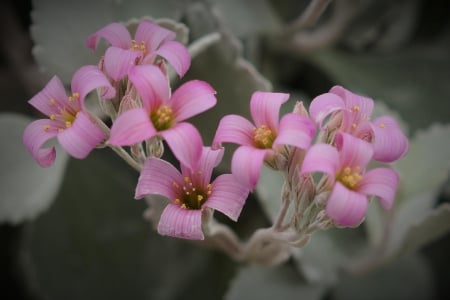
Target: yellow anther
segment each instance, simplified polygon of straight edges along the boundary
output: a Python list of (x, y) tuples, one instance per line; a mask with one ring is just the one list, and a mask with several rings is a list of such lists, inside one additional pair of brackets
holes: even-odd
[(175, 201), (176, 204), (180, 205), (181, 203), (180, 199), (176, 198)]
[(56, 115), (55, 114), (51, 114), (50, 116), (50, 120), (55, 120), (56, 119)]
[(191, 182), (190, 181), (190, 178), (187, 176), (186, 176), (182, 179), (187, 183)]
[(352, 126), (353, 129), (356, 129), (357, 125), (356, 123), (353, 123)]
[(259, 126), (261, 127), (255, 128), (254, 129), (254, 142), (257, 147), (262, 149), (271, 148), (274, 140), (275, 140), (275, 137), (273, 133), (268, 126), (264, 125)]
[(381, 128), (385, 128), (386, 127), (384, 123), (382, 123), (378, 126)]
[(155, 112), (151, 114), (151, 119), (154, 125), (157, 130), (164, 130), (170, 128), (174, 119), (173, 111), (172, 110), (169, 106), (163, 105), (162, 104)]
[(182, 203), (180, 207), (183, 209), (187, 209), (186, 203), (185, 205), (183, 202), (183, 205)]
[(44, 125), (43, 127), (44, 131), (48, 131), (50, 129), (50, 125)]
[(197, 201), (200, 202), (205, 198), (201, 195), (197, 195)]
[(356, 106), (353, 106), (352, 110), (355, 112), (359, 112), (360, 111), (360, 107), (358, 105), (354, 105)]
[(349, 167), (345, 167), (337, 177), (338, 180), (347, 187), (351, 189), (353, 189), (362, 178), (362, 176), (359, 172), (361, 167), (357, 166), (353, 168), (353, 169)]
[(67, 121), (65, 123), (66, 128), (67, 128), (71, 127), (72, 123), (73, 122)]
[(179, 188), (179, 187), (178, 183), (174, 182), (173, 181), (172, 186), (177, 189)]
[(350, 167), (346, 167), (345, 169), (344, 167), (343, 173), (346, 175), (350, 175), (352, 170), (351, 169)]
[(50, 99), (49, 100), (49, 105), (51, 105), (51, 106), (55, 104), (55, 100), (52, 98)]
[(81, 95), (77, 92), (76, 92), (72, 94), (73, 99), (75, 99), (75, 100), (79, 98), (80, 96)]

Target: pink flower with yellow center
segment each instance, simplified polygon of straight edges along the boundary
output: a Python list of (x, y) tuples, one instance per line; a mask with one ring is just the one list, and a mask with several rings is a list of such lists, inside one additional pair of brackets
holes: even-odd
[(67, 96), (64, 86), (58, 77), (54, 76), (44, 88), (29, 101), (30, 104), (50, 118), (37, 120), (28, 125), (25, 130), (23, 136), (23, 143), (37, 162), (43, 167), (48, 167), (52, 165), (56, 156), (56, 152), (54, 147), (46, 148), (41, 147), (50, 139), (56, 136), (63, 149), (72, 156), (79, 159), (85, 158), (104, 138), (104, 134), (90, 118), (86, 112), (84, 106), (84, 100), (87, 94), (95, 89), (102, 88), (102, 97), (107, 99), (114, 97), (115, 91), (105, 76), (96, 66), (83, 66), (73, 76), (71, 87), (72, 91), (71, 96)]
[(247, 188), (236, 180), (232, 174), (222, 174), (211, 182), (212, 170), (222, 160), (223, 150), (212, 150), (207, 147), (202, 147), (202, 151), (196, 168), (192, 169), (181, 164), (181, 172), (168, 162), (157, 158), (148, 158), (145, 162), (136, 189), (135, 198), (140, 199), (147, 195), (162, 195), (171, 201), (165, 208), (161, 215), (157, 229), (160, 234), (176, 237), (197, 240), (204, 240), (204, 235), (202, 229), (202, 214), (205, 209), (217, 210), (228, 216), (231, 220), (237, 221), (249, 192)]
[(336, 147), (326, 144), (314, 144), (307, 152), (300, 171), (302, 175), (317, 172), (322, 173), (328, 176), (327, 182), (331, 191), (325, 210), (328, 216), (334, 220), (338, 225), (351, 227), (359, 225), (363, 220), (367, 210), (368, 204), (367, 196), (372, 195), (379, 198), (383, 207), (387, 210), (391, 209), (395, 196), (399, 180), (399, 176), (394, 170), (387, 168), (378, 168), (366, 171), (366, 167), (373, 157), (374, 150), (371, 144), (346, 133), (341, 132), (336, 135)]
[(410, 143), (393, 117), (383, 116), (371, 121), (371, 117), (374, 105), (373, 100), (353, 93), (340, 86), (334, 86), (329, 93), (322, 94), (313, 99), (310, 106), (310, 115), (320, 126), (328, 116), (333, 124), (337, 118), (339, 121), (338, 128), (339, 130), (373, 143), (374, 151), (373, 159), (383, 162), (392, 162), (406, 155)]
[(254, 124), (242, 117), (237, 115), (229, 115), (222, 118), (219, 124), (213, 143), (213, 147), (219, 147), (224, 141), (241, 145), (234, 153), (232, 161), (232, 173), (240, 180), (248, 185), (249, 189), (253, 189), (256, 185), (258, 181), (261, 168), (265, 159), (272, 157), (279, 150), (288, 145), (304, 149), (309, 147), (315, 131), (314, 123), (306, 117), (293, 113), (286, 114), (279, 121), (279, 112), (282, 104), (288, 101), (289, 94), (264, 92), (256, 92), (251, 96), (250, 109)]
[[(182, 85), (171, 95), (169, 83), (166, 77), (158, 67), (151, 65), (134, 66), (130, 71), (129, 78), (140, 95), (143, 104), (142, 108), (131, 109), (119, 115), (111, 127), (109, 143), (113, 145), (126, 146), (135, 144), (156, 136), (161, 136), (167, 143), (178, 160), (186, 165), (189, 163), (197, 161), (201, 152), (202, 139), (195, 126), (183, 121), (212, 107), (216, 104), (215, 90), (206, 82), (197, 80), (188, 81)], [(189, 144), (194, 145), (198, 148), (186, 146)]]
[(179, 42), (175, 41), (176, 33), (162, 27), (155, 23), (148, 20), (142, 20), (137, 28), (133, 39), (127, 28), (122, 23), (111, 23), (89, 36), (86, 42), (89, 48), (96, 49), (101, 38), (109, 42), (111, 46), (106, 50), (104, 58), (104, 67), (108, 75), (112, 78), (117, 81), (123, 78), (134, 64), (153, 64), (158, 56), (163, 57), (172, 66), (179, 76), (183, 76), (190, 67), (190, 56), (185, 46)]

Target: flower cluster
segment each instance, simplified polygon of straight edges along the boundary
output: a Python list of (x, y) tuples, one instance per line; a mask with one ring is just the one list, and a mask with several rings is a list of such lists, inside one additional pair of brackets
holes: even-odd
[[(308, 112), (302, 103), (297, 103), (293, 111), (280, 117), (280, 107), (289, 100), (289, 94), (255, 91), (250, 100), (251, 121), (237, 115), (227, 115), (221, 119), (211, 146), (204, 146), (199, 130), (186, 120), (213, 107), (217, 102), (215, 90), (206, 82), (198, 80), (187, 81), (172, 92), (168, 71), (170, 67), (181, 77), (189, 70), (191, 59), (187, 48), (175, 40), (176, 34), (152, 21), (143, 20), (138, 25), (133, 38), (126, 26), (119, 23), (109, 24), (88, 37), (86, 45), (96, 51), (100, 40), (105, 40), (108, 45), (97, 66), (82, 66), (73, 76), (70, 97), (66, 93), (63, 85), (56, 75), (29, 103), (49, 117), (31, 123), (25, 130), (22, 140), (30, 153), (42, 167), (50, 167), (55, 159), (55, 147), (43, 147), (47, 141), (56, 137), (63, 149), (75, 158), (83, 159), (95, 148), (109, 147), (140, 172), (134, 198), (140, 199), (150, 195), (162, 195), (170, 201), (160, 215), (157, 229), (160, 234), (183, 238), (202, 240), (214, 231), (223, 240), (216, 240), (219, 247), (231, 247), (235, 257), (245, 259), (251, 256), (248, 252), (269, 241), (276, 241), (298, 246), (303, 244), (315, 230), (336, 226), (358, 226), (364, 218), (370, 195), (378, 197), (386, 210), (392, 207), (399, 179), (395, 170), (385, 167), (370, 169), (369, 165), (372, 160), (383, 163), (390, 163), (404, 156), (408, 148), (408, 140), (393, 117), (384, 116), (371, 120), (374, 101), (337, 86), (312, 100)], [(211, 230), (214, 224), (209, 216), (216, 209), (236, 222), (250, 192), (257, 186), (263, 164), (283, 173), (285, 180), (280, 203), (280, 212), (269, 232), (260, 233), (244, 247), (226, 228)], [(230, 174), (221, 174), (212, 180), (213, 170), (222, 160), (225, 142), (239, 145), (233, 155)], [(112, 123), (108, 127), (99, 116), (88, 110), (84, 103), (86, 96), (95, 89), (98, 95), (100, 106)], [(162, 140), (166, 143), (178, 162), (179, 168), (162, 158), (164, 147)], [(286, 225), (285, 218), (291, 204), (294, 212)]]

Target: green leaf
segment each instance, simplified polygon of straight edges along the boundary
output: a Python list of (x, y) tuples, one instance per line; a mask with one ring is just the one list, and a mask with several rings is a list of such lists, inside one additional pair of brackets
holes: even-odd
[(182, 299), (187, 293), (194, 298), (217, 299), (223, 295), (227, 282), (232, 275), (235, 264), (226, 257), (184, 240), (160, 236), (143, 217), (143, 213), (147, 206), (144, 200), (133, 199), (138, 174), (111, 152), (106, 149), (92, 153), (85, 161), (70, 160), (61, 191), (53, 207), (34, 222), (29, 243), (36, 283), (47, 299)]
[(380, 299), (387, 300), (412, 300), (435, 299), (435, 289), (432, 270), (425, 259), (418, 255), (402, 257), (390, 264), (386, 265), (368, 273), (343, 276), (337, 285), (332, 291), (330, 300), (354, 300), (359, 299), (376, 300)]
[(32, 121), (30, 118), (14, 113), (0, 113), (0, 139), (3, 141), (0, 156), (1, 163), (0, 176), (0, 189), (2, 193), (0, 200), (0, 222), (6, 222), (15, 224), (34, 219), (51, 205), (58, 191), (64, 175), (68, 155), (59, 147), (57, 147), (57, 157), (54, 165), (48, 168), (41, 168), (26, 149), (22, 142), (22, 137), (25, 127)]
[(58, 75), (66, 83), (70, 83), (73, 73), (83, 65), (92, 64), (97, 64), (99, 59), (98, 55), (88, 48), (85, 43), (88, 36), (111, 22), (125, 22), (133, 18), (148, 16), (154, 18), (167, 18), (180, 19), (183, 1), (173, 0), (158, 1), (154, 0), (129, 0), (125, 1), (107, 0), (100, 0), (96, 1), (84, 0), (73, 1), (69, 0), (56, 1), (50, 0), (34, 0), (33, 5), (31, 34), (36, 46), (32, 51), (41, 69), (49, 79), (52, 75)]
[(231, 283), (231, 285), (225, 297), (226, 300), (249, 299), (269, 300), (278, 299), (299, 299), (318, 300), (322, 298), (326, 291), (326, 286), (319, 284), (310, 285), (304, 282), (292, 266), (284, 265), (274, 268), (268, 268), (255, 265), (243, 267)]

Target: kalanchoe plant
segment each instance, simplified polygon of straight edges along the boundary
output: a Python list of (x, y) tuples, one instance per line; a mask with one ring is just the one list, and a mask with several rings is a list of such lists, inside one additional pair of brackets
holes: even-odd
[[(392, 117), (386, 116), (370, 121), (374, 100), (357, 95), (338, 86), (312, 100), (308, 113), (302, 103), (297, 103), (292, 112), (280, 117), (280, 108), (291, 96), (286, 93), (255, 91), (250, 100), (251, 122), (238, 115), (227, 115), (221, 119), (211, 147), (204, 147), (199, 130), (186, 120), (213, 107), (217, 101), (214, 88), (205, 81), (193, 80), (183, 83), (172, 93), (171, 84), (166, 67), (167, 62), (182, 77), (188, 69), (191, 59), (185, 46), (175, 40), (176, 34), (146, 19), (139, 23), (133, 40), (126, 26), (119, 23), (110, 24), (91, 35), (87, 41), (89, 48), (96, 49), (99, 39), (103, 38), (111, 44), (100, 61), (100, 67), (85, 66), (75, 73), (72, 83), (72, 96), (67, 97), (60, 81), (55, 77), (43, 90), (30, 100), (31, 104), (47, 115), (50, 119), (34, 121), (24, 132), (24, 143), (41, 166), (50, 166), (54, 159), (54, 149), (40, 149), (46, 140), (56, 136), (65, 150), (75, 158), (84, 158), (96, 147), (110, 147), (140, 173), (135, 193), (137, 199), (161, 194), (170, 201), (159, 215), (152, 215), (158, 222), (157, 231), (163, 235), (205, 241), (240, 261), (251, 261), (269, 265), (279, 264), (289, 258), (292, 247), (303, 247), (317, 230), (343, 226), (355, 227), (363, 221), (369, 201), (367, 195), (377, 196), (386, 210), (392, 207), (399, 179), (396, 171), (384, 167), (369, 169), (370, 161), (392, 162), (404, 156), (408, 149), (408, 140)], [(278, 213), (271, 227), (257, 229), (246, 242), (242, 242), (231, 228), (214, 220), (212, 212), (217, 210), (237, 222), (249, 192), (257, 186), (263, 164), (282, 174), (284, 179)], [(241, 145), (235, 152), (231, 164), (231, 174), (221, 174), (212, 180), (212, 172), (222, 159), (225, 142)], [(100, 104), (113, 124), (109, 127), (83, 105), (85, 95), (96, 88)], [(162, 159), (164, 147), (163, 140), (167, 143), (180, 167), (180, 172), (172, 163)], [(319, 181), (312, 173), (323, 173)]]

